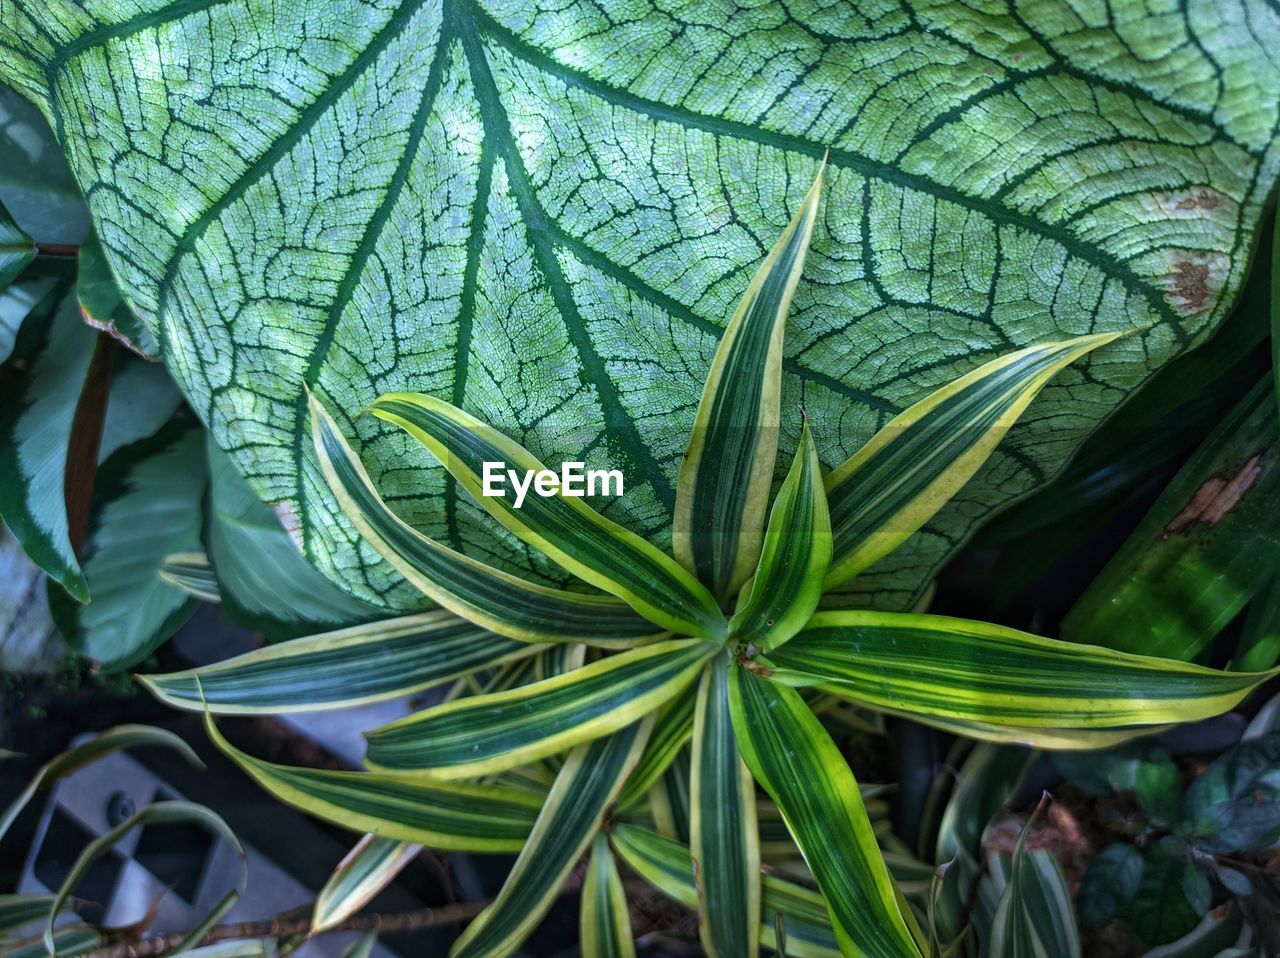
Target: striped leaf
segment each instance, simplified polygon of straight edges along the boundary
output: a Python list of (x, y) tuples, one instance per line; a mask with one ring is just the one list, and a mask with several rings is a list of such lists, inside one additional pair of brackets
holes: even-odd
[(761, 550), (761, 538), (777, 453), (784, 330), (793, 295), (801, 276), (821, 196), (824, 162), (798, 211), (754, 276), (723, 335), (704, 386), (690, 440), (678, 476), (672, 541), (677, 558), (723, 601), (731, 597), (753, 571)]
[(419, 712), (368, 734), (367, 764), (374, 769), (421, 773), (444, 779), (476, 777), (511, 768), (554, 754), (628, 726), (689, 686), (714, 647), (696, 640), (671, 640), (611, 656), (566, 674), (502, 692), (461, 699)]
[(484, 496), (483, 471), (485, 462), (501, 462), (508, 469), (542, 471), (547, 468), (522, 446), (467, 413), (431, 396), (396, 392), (379, 397), (370, 409), (377, 417), (400, 426), (425, 445), (468, 493), (506, 528), (581, 579), (620, 598), (650, 621), (670, 631), (716, 640), (725, 638), (727, 623), (710, 593), (679, 564), (643, 539), (600, 515), (580, 497), (529, 494), (517, 510), (512, 496)]
[(343, 510), (364, 539), (420, 591), (463, 618), (499, 634), (529, 642), (575, 641), (611, 647), (625, 647), (656, 635), (658, 630), (624, 603), (612, 597), (571, 593), (531, 583), (458, 553), (411, 528), (396, 516), (381, 498), (360, 461), (320, 402), (312, 395), (310, 404), (313, 439), (323, 474)]
[[(95, 929), (79, 925), (58, 928), (54, 933), (55, 954), (63, 958), (71, 958), (98, 947), (103, 941), (103, 935)], [(51, 953), (46, 944), (43, 935), (36, 935), (10, 943), (0, 943), (0, 958), (49, 958)]]
[(639, 762), (620, 795), (618, 801), (619, 808), (625, 809), (642, 800), (648, 791), (671, 764), (692, 735), (696, 696), (682, 695), (669, 700), (659, 712), (655, 726)]
[(590, 861), (582, 889), (580, 928), (580, 945), (583, 958), (635, 958), (635, 948), (623, 885), (608, 841), (602, 833), (597, 833), (593, 841)]
[(918, 958), (920, 953), (914, 923), (888, 873), (856, 783), (843, 756), (795, 689), (767, 681), (740, 666), (729, 672), (730, 713), (743, 758), (757, 780), (774, 799), (823, 894), (841, 950), (846, 955), (866, 955), (878, 958)]
[(988, 952), (991, 958), (1080, 958), (1081, 949), (1070, 889), (1052, 853), (1043, 849), (1033, 851), (1026, 849), (1026, 840), (1036, 817), (1034, 813), (1020, 834), (1013, 855), (1008, 879), (996, 909), (991, 928)]
[(830, 519), (817, 452), (806, 420), (803, 428), (798, 452), (774, 503), (759, 564), (751, 583), (749, 595), (730, 621), (730, 632), (735, 638), (767, 650), (783, 644), (804, 626), (817, 607), (822, 594), (823, 579), (831, 559), (832, 547)]
[(818, 613), (794, 640), (758, 662), (786, 682), (821, 684), (874, 707), (883, 706), (925, 716), (1022, 728), (1094, 729), (1193, 721), (1228, 710), (1274, 673), (1225, 672), (1184, 663), (1052, 640), (991, 624), (933, 615), (853, 611)]
[(692, 777), (690, 749), (682, 749), (651, 788), (648, 795), (650, 814), (658, 831), (665, 836), (686, 843), (691, 842), (691, 781)]
[(482, 852), (514, 852), (521, 848), (538, 814), (543, 797), (535, 792), (491, 786), (432, 782), (384, 774), (313, 769), (278, 765), (245, 754), (229, 743), (206, 714), (206, 729), (213, 743), (261, 787), (282, 802), (337, 826), (393, 840), (427, 845), (437, 849)]
[(1127, 334), (1104, 333), (1033, 346), (993, 360), (941, 388), (899, 414), (826, 479), (833, 539), (833, 557), (825, 582), (827, 590), (845, 582), (887, 554), (918, 529), (971, 478), (1037, 394), (1059, 372), (1080, 357)]
[(156, 802), (140, 810), (84, 846), (56, 894), (47, 916), (44, 932), (44, 944), (50, 956), (57, 957), (54, 923), (57, 915), (71, 896), (75, 888), (96, 861), (109, 851), (125, 836), (136, 828), (171, 824), (194, 825), (219, 836), (234, 850), (240, 861), (236, 889), (242, 893), (247, 883), (247, 862), (244, 850), (232, 830), (220, 816), (205, 806), (185, 801), (172, 800)]
[(698, 689), (692, 751), (691, 816), (691, 845), (699, 904), (699, 935), (709, 958), (753, 958), (757, 954), (760, 917), (760, 853), (754, 783), (741, 758), (729, 712), (728, 672), (732, 665), (726, 652), (705, 665)]
[(175, 707), (225, 714), (269, 714), (344, 707), (391, 698), (422, 690), (487, 667), (532, 655), (545, 646), (533, 645), (496, 635), (442, 610), (372, 623), (272, 645), (204, 667), (167, 674), (139, 676), (140, 681), (159, 699)]
[(40, 789), (108, 754), (121, 750), (144, 746), (160, 746), (175, 750), (193, 766), (203, 769), (203, 764), (189, 746), (177, 735), (164, 729), (138, 725), (120, 725), (104, 731), (88, 741), (56, 756), (39, 769), (21, 792), (0, 814), (0, 839), (4, 836), (22, 810)]
[[(782, 915), (785, 928), (787, 953), (792, 958), (841, 958), (823, 898), (815, 892), (767, 874), (762, 879), (762, 913), (759, 937), (764, 946), (776, 950), (776, 915)], [(615, 826), (611, 833), (611, 840), (620, 857), (648, 883), (673, 899), (690, 908), (698, 908), (698, 895), (693, 878), (693, 862), (689, 847), (643, 827), (624, 824)]]
[(885, 715), (908, 719), (959, 736), (983, 742), (1053, 750), (1088, 751), (1111, 748), (1137, 738), (1153, 735), (1171, 728), (1172, 724), (1132, 726), (1112, 728), (1054, 728), (1020, 727), (944, 718), (880, 705), (870, 705), (840, 686), (827, 685), (822, 687), (824, 692)]
[(422, 847), (416, 844), (385, 838), (370, 834), (363, 837), (343, 859), (317, 895), (312, 916), (312, 932), (320, 932), (338, 925), (359, 911), (396, 877), (403, 868), (416, 857)]
[(537, 821), (498, 896), (467, 928), (451, 948), (451, 958), (501, 958), (514, 954), (551, 905), (563, 881), (597, 834), (601, 820), (640, 756), (655, 719), (651, 715), (611, 735), (574, 748), (559, 773)]
[(0, 938), (14, 931), (43, 918), (47, 918), (54, 903), (54, 896), (39, 894), (0, 894)]
[(199, 551), (170, 553), (163, 561), (158, 573), (161, 580), (174, 587), (204, 602), (217, 603), (220, 599), (218, 583), (207, 555)]

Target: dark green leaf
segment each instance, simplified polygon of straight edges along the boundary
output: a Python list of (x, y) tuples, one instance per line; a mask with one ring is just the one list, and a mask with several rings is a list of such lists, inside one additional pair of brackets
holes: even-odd
[(1186, 789), (1185, 814), (1196, 845), (1206, 851), (1219, 854), (1266, 848), (1280, 840), (1280, 733), (1273, 733), (1239, 743), (1216, 760)]
[(1276, 411), (1271, 384), (1261, 382), (1188, 461), (1124, 545), (1063, 620), (1061, 634), (1069, 641), (1102, 643), (1121, 650), (1188, 660), (1194, 659), (1261, 588), (1280, 565), (1280, 455)]
[(264, 633), (271, 640), (288, 638), (384, 617), (385, 613), (344, 593), (306, 562), (281, 523), (279, 516), (259, 500), (227, 455), (210, 440), (206, 442), (210, 477), (209, 512), (205, 541), (220, 587), (224, 613), (230, 620)]
[(1181, 859), (1173, 857), (1158, 843), (1146, 849), (1144, 873), (1137, 892), (1127, 908), (1124, 917), (1140, 941), (1150, 948), (1172, 941), (1186, 934), (1196, 927), (1201, 917), (1187, 900), (1183, 890), (1185, 873), (1196, 867)]
[(1089, 926), (1102, 926), (1117, 917), (1136, 894), (1142, 880), (1145, 864), (1141, 854), (1132, 844), (1116, 843), (1109, 846), (1091, 859), (1077, 894), (1077, 903), (1081, 920)]
[(201, 503), (206, 481), (202, 431), (187, 423), (173, 422), (154, 437), (117, 451), (100, 470), (94, 490), (94, 509), (86, 545), (84, 571), (94, 600), (81, 607), (59, 591), (51, 591), (50, 600), (54, 618), (69, 645), (110, 671), (126, 668), (146, 657), (181, 626), (196, 608), (197, 600), (168, 586), (158, 575), (168, 554), (200, 548)]
[(90, 326), (105, 332), (145, 359), (156, 361), (159, 354), (159, 346), (150, 328), (140, 320), (124, 302), (109, 264), (96, 236), (91, 234), (80, 248), (77, 293), (83, 319)]

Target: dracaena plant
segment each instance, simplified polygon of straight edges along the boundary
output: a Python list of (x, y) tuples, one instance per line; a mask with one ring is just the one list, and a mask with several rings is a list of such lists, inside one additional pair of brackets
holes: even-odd
[[(701, 941), (712, 956), (741, 958), (776, 945), (778, 914), (792, 954), (916, 956), (929, 942), (887, 869), (851, 770), (809, 703), (816, 691), (981, 738), (1079, 749), (1110, 744), (1146, 727), (1214, 715), (1242, 700), (1268, 673), (1233, 673), (1034, 636), (994, 625), (939, 616), (820, 608), (823, 598), (906, 541), (976, 472), (1045, 383), (1092, 350), (1124, 348), (1120, 331), (1036, 344), (979, 366), (900, 413), (844, 464), (823, 476), (811, 422), (805, 422), (784, 482), (769, 502), (784, 413), (779, 398), (784, 327), (819, 208), (822, 172), (759, 270), (726, 328), (708, 374), (678, 482), (672, 556), (604, 517), (580, 497), (530, 495), (518, 509), (512, 499), (483, 495), (485, 462), (538, 471), (544, 465), (515, 441), (438, 397), (409, 393), (383, 394), (370, 411), (418, 439), (495, 521), (597, 591), (566, 591), (532, 583), (434, 542), (392, 513), (320, 398), (310, 398), (312, 437), (325, 478), (362, 537), (443, 609), (291, 642), (191, 672), (148, 677), (149, 687), (168, 702), (213, 713), (263, 713), (354, 704), (477, 675), (497, 676), (368, 735), (367, 772), (325, 772), (272, 765), (235, 751), (209, 722), (213, 737), (267, 790), (319, 815), (383, 838), (378, 862), (393, 856), (395, 841), (481, 851), (520, 851), (502, 891), (453, 946), (455, 956), (510, 955), (540, 918), (579, 858), (591, 849), (584, 893), (584, 950), (591, 955), (632, 954), (615, 853), (664, 891), (699, 908)], [(691, 739), (690, 848), (626, 820)], [(772, 798), (822, 895), (761, 875), (756, 784)], [(537, 663), (522, 685), (511, 663)]]

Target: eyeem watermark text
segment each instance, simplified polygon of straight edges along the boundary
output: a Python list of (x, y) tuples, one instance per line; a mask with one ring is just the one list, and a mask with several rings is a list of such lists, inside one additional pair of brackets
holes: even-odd
[(530, 491), (541, 497), (563, 496), (572, 497), (595, 496), (622, 496), (624, 489), (623, 475), (620, 470), (587, 469), (584, 462), (563, 462), (558, 473), (552, 470), (520, 470), (507, 468), (507, 463), (500, 461), (484, 461), (482, 477), (483, 481), (482, 493), (485, 497), (506, 498), (508, 484), (514, 492), (513, 508), (520, 509)]

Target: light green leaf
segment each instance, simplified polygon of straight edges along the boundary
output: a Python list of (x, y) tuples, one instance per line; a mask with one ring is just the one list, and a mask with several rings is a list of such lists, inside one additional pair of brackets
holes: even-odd
[(70, 647), (97, 661), (105, 671), (121, 670), (143, 659), (179, 628), (194, 611), (198, 601), (162, 582), (158, 574), (168, 554), (200, 548), (201, 504), (206, 482), (202, 432), (191, 424), (175, 421), (155, 436), (118, 451), (98, 474), (94, 489), (94, 507), (86, 543), (84, 569), (94, 600), (87, 605), (79, 606), (59, 591), (50, 590), (50, 603), (54, 618)]
[(468, 778), (512, 768), (553, 754), (629, 726), (690, 686), (714, 647), (695, 640), (671, 640), (610, 656), (569, 673), (502, 692), (465, 698), (421, 711), (369, 733), (366, 761), (371, 768), (424, 774), (441, 779)]
[(205, 806), (185, 801), (172, 800), (156, 802), (138, 811), (85, 846), (70, 869), (57, 893), (48, 914), (44, 934), (44, 943), (52, 958), (58, 955), (53, 924), (57, 914), (93, 863), (109, 850), (122, 838), (137, 827), (170, 824), (194, 824), (216, 834), (229, 844), (239, 858), (240, 867), (236, 887), (243, 893), (247, 880), (247, 863), (244, 851), (233, 831), (220, 816)]
[(201, 551), (171, 553), (165, 557), (158, 572), (160, 579), (170, 586), (204, 602), (216, 604), (221, 598), (217, 581), (207, 555)]
[(824, 587), (836, 588), (888, 554), (921, 527), (972, 478), (1041, 390), (1062, 370), (1093, 350), (1118, 340), (1124, 333), (1104, 333), (1033, 346), (992, 360), (928, 395), (890, 421), (856, 453), (825, 478), (834, 551)]
[(359, 460), (322, 404), (311, 398), (311, 417), (314, 442), (323, 472), (343, 511), (365, 538), (418, 589), (457, 614), (488, 629), (524, 641), (582, 641), (605, 646), (630, 645), (655, 635), (656, 628), (616, 598), (565, 592), (530, 583), (447, 548), (407, 526), (385, 505)]
[(497, 897), (465, 930), (450, 949), (450, 958), (504, 958), (515, 953), (552, 904), (561, 885), (598, 832), (601, 820), (637, 761), (654, 723), (651, 715), (604, 738), (575, 747), (561, 769), (531, 833)]
[(320, 932), (338, 925), (355, 914), (393, 880), (405, 866), (415, 858), (421, 849), (419, 845), (366, 834), (340, 863), (317, 895), (312, 914), (312, 932)]
[(529, 494), (518, 509), (515, 491), (499, 496), (485, 495), (484, 463), (503, 463), (502, 469), (536, 473), (548, 471), (544, 465), (520, 445), (474, 417), (445, 402), (422, 394), (395, 393), (381, 395), (370, 409), (378, 418), (401, 426), (431, 451), (460, 485), (504, 527), (583, 580), (622, 599), (642, 615), (666, 629), (710, 639), (723, 639), (727, 625), (714, 599), (700, 583), (663, 552), (594, 511), (580, 496)]
[(40, 789), (49, 785), (66, 775), (112, 752), (140, 746), (161, 746), (174, 749), (193, 765), (203, 769), (202, 763), (188, 745), (174, 733), (163, 729), (140, 725), (120, 725), (107, 730), (82, 744), (57, 755), (39, 769), (28, 784), (0, 815), (0, 839), (4, 836), (22, 810)]
[[(763, 913), (759, 932), (760, 940), (767, 948), (776, 949), (776, 915), (783, 915), (786, 932), (787, 954), (793, 958), (841, 958), (823, 899), (817, 893), (771, 875), (764, 875), (761, 880)], [(691, 852), (688, 846), (641, 827), (625, 824), (616, 826), (611, 833), (611, 839), (620, 857), (647, 882), (676, 901), (690, 908), (698, 908), (698, 896), (694, 882)]]
[(154, 361), (158, 358), (159, 348), (151, 329), (138, 318), (123, 300), (114, 276), (97, 237), (91, 234), (80, 248), (78, 255), (77, 294), (83, 320), (91, 327), (105, 332), (143, 358)]
[[(1114, 18), (1086, 19), (1054, 4), (971, 10), (916, 0), (889, 8), (793, 8), (755, 16), (705, 18), (654, 3), (576, 7), (500, 0), (376, 4), (342, 0), (323, 22), (241, 0), (100, 4), (87, 9), (13, 0), (0, 27), (0, 79), (37, 102), (59, 129), (128, 302), (157, 333), (186, 393), (263, 497), (299, 515), (308, 555), (360, 594), (400, 605), (417, 600), (341, 526), (304, 450), (306, 381), (344, 409), (357, 410), (387, 387), (437, 391), (556, 462), (588, 449), (627, 472), (637, 493), (615, 515), (643, 535), (662, 536), (688, 423), (720, 329), (828, 148), (827, 206), (795, 304), (783, 393), (803, 394), (834, 465), (888, 418), (973, 361), (1053, 336), (1154, 324), (1141, 341), (1058, 388), (922, 544), (862, 584), (900, 607), (981, 517), (1052, 475), (1122, 394), (1221, 320), (1246, 270), (1253, 232), (1276, 182), (1279, 23), (1270, 7), (1193, 0), (1182, 17), (1127, 2)], [(440, 475), (403, 469), (399, 439), (367, 426), (367, 455), (383, 493), (452, 544), (521, 564), (528, 557), (501, 534), (473, 531), (466, 504), (440, 496)]]
[(668, 701), (659, 711), (654, 728), (641, 757), (618, 799), (618, 807), (623, 810), (644, 799), (646, 794), (676, 758), (693, 733), (696, 696), (680, 695)]
[(6, 289), (35, 256), (35, 246), (31, 239), (17, 225), (0, 202), (0, 291)]
[(819, 612), (799, 635), (786, 645), (757, 660), (780, 681), (828, 686), (860, 701), (922, 715), (1023, 728), (1095, 729), (1189, 721), (1218, 714), (1232, 708), (1272, 673), (1234, 673), (1098, 647), (1056, 641), (991, 624), (942, 616), (871, 612)]
[(522, 848), (544, 800), (537, 792), (470, 784), (433, 782), (393, 775), (293, 767), (267, 762), (242, 752), (229, 743), (206, 714), (206, 729), (214, 744), (267, 792), (285, 803), (338, 826), (393, 840), (427, 845), (438, 849), (483, 852), (513, 852)]
[(210, 478), (209, 510), (205, 539), (223, 596), (223, 614), (232, 621), (263, 633), (273, 641), (383, 617), (380, 610), (346, 594), (317, 572), (300, 554), (277, 516), (256, 495), (228, 457), (211, 440), (206, 443)]
[(1280, 441), (1272, 382), (1268, 376), (1239, 404), (1175, 477), (1132, 534), (1063, 620), (1062, 636), (1070, 641), (1099, 643), (1130, 652), (1191, 660), (1237, 615), (1280, 566)]
[(733, 596), (754, 569), (760, 555), (766, 511), (777, 456), (784, 334), (792, 300), (803, 270), (821, 196), (822, 172), (820, 168), (804, 201), (758, 269), (726, 327), (707, 377), (677, 481), (673, 529), (674, 554), (723, 602)]
[(729, 710), (728, 671), (734, 667), (727, 653), (722, 653), (704, 667), (698, 690), (692, 747), (691, 816), (691, 846), (695, 884), (698, 891), (699, 936), (709, 958), (753, 958), (758, 952), (758, 934), (760, 922), (760, 847), (754, 783), (741, 757)]
[(832, 555), (831, 525), (818, 455), (806, 420), (802, 433), (799, 451), (774, 502), (759, 563), (745, 599), (730, 621), (730, 631), (734, 638), (767, 650), (782, 644), (803, 627), (817, 607), (823, 591), (823, 580)]
[(742, 756), (754, 776), (775, 801), (823, 894), (841, 950), (846, 955), (916, 958), (921, 954), (915, 922), (886, 869), (857, 785), (843, 756), (796, 690), (767, 681), (740, 666), (729, 670), (729, 709)]
[(158, 699), (176, 707), (222, 714), (272, 714), (352, 706), (417, 692), (472, 672), (531, 655), (540, 648), (490, 633), (442, 610), (382, 621), (268, 646), (214, 664), (181, 672), (138, 677)]
[(606, 837), (598, 832), (593, 840), (590, 861), (583, 884), (580, 926), (580, 944), (583, 958), (635, 958), (635, 946), (631, 931), (630, 916), (621, 879)]

